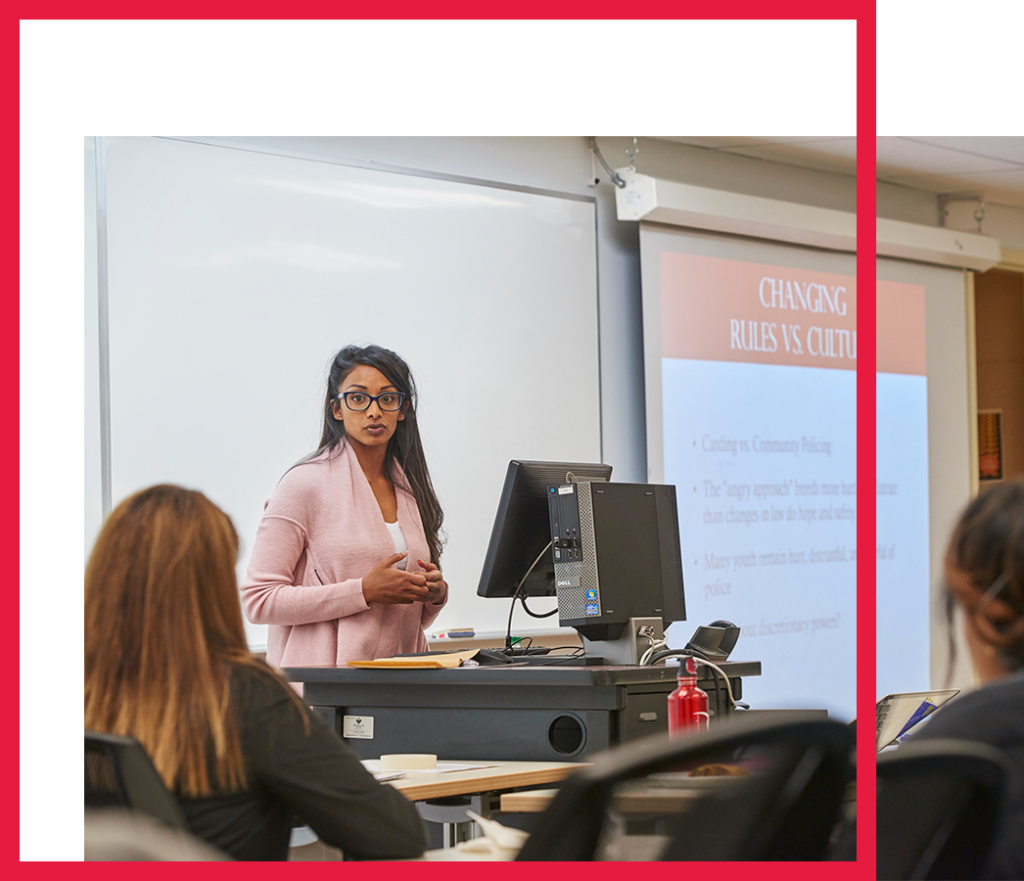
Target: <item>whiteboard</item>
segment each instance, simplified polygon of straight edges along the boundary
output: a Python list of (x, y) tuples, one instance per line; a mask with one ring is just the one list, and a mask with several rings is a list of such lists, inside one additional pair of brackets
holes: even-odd
[[(287, 468), (318, 445), (327, 363), (342, 345), (376, 343), (394, 349), (409, 362), (420, 391), (419, 418), (427, 459), (444, 512), (448, 541), (442, 560), (452, 598), (431, 630), (467, 626), (485, 633), (505, 630), (509, 601), (479, 598), (474, 594), (509, 459), (601, 461), (595, 202), (588, 198), (507, 188), (291, 158), (158, 138), (105, 138), (109, 279), (111, 478), (113, 503), (144, 486), (169, 481), (201, 490), (230, 515), (242, 540), (238, 574), (243, 577), (264, 504)], [(266, 628), (245, 623), (252, 648), (265, 646)], [(553, 629), (553, 618), (538, 627), (518, 611), (513, 630)]]

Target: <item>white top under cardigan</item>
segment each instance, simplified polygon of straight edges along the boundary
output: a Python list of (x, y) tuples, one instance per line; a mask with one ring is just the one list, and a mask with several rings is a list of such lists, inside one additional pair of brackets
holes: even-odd
[[(391, 523), (385, 522), (385, 525), (392, 537), (395, 549), (395, 553), (405, 553), (407, 550), (407, 544), (399, 522)], [(407, 567), (407, 557), (395, 563), (395, 567), (404, 571)]]
[[(362, 593), (362, 577), (381, 561), (394, 553), (395, 544), (364, 473), (346, 440), (334, 450), (292, 468), (284, 476), (265, 508), (241, 591), (243, 607), (250, 622), (269, 625), (267, 662), (276, 667), (326, 666), (428, 650), (423, 630), (432, 623), (445, 603), (367, 604)], [(395, 482), (398, 522), (408, 547), (407, 572), (422, 571), (416, 559), (430, 560), (429, 550), (415, 499), (409, 490), (403, 473)]]

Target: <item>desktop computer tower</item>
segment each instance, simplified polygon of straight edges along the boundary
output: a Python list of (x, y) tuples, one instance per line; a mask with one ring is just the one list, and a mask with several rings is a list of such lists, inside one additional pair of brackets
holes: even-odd
[(659, 619), (666, 623), (686, 619), (675, 486), (664, 485), (582, 482), (549, 487), (548, 500), (560, 625), (574, 627), (587, 643), (619, 640), (632, 619)]

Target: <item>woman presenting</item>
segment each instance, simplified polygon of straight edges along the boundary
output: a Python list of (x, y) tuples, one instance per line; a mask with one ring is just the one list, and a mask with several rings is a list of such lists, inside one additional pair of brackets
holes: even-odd
[(241, 594), (246, 615), (252, 623), (269, 625), (267, 661), (275, 667), (330, 665), (428, 650), (423, 631), (436, 617), (447, 599), (447, 586), (439, 569), (443, 514), (429, 477), (416, 420), (415, 386), (407, 364), (393, 352), (377, 346), (348, 346), (335, 355), (329, 372), (320, 447), (285, 474), (265, 508)]

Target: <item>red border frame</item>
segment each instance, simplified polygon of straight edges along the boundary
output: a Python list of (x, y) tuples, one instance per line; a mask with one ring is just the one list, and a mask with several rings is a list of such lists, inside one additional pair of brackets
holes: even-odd
[[(776, 2), (769, 6), (748, 2), (699, 3), (647, 2), (639, 8), (623, 2), (518, 2), (513, 8), (454, 0), (399, 0), (382, 12), (366, 2), (303, 4), (301, 15), (291, 6), (287, 18), (460, 18), (669, 19), (729, 18), (857, 19), (857, 280), (858, 294), (857, 445), (857, 543), (864, 551), (858, 555), (857, 576), (858, 668), (857, 715), (871, 719), (874, 702), (874, 543), (877, 537), (874, 510), (874, 445), (876, 441), (876, 391), (874, 387), (874, 253), (874, 216), (876, 212), (876, 170), (877, 5), (860, 2), (831, 4), (827, 10), (809, 2)], [(874, 744), (869, 725), (858, 728), (858, 862), (846, 864), (693, 864), (659, 872), (711, 873), (716, 879), (786, 879), (867, 879), (874, 880)], [(282, 18), (280, 4), (184, 3), (161, 5), (115, 2), (30, 4), (23, 19), (212, 18)], [(20, 504), (19, 393), (19, 298), (15, 292), (8, 298), (6, 411), (11, 417), (7, 455), (7, 486)], [(420, 864), (414, 867), (381, 863), (367, 870), (384, 879), (409, 874), (447, 880), (483, 870), (490, 877), (520, 877), (524, 871), (559, 876), (564, 869), (502, 864)], [(222, 877), (238, 870), (245, 879), (296, 872), (334, 877), (342, 869), (326, 863), (232, 867), (216, 863), (180, 867), (173, 864), (147, 864), (147, 874), (177, 878), (183, 872)], [(139, 869), (131, 864), (81, 864), (83, 874), (112, 879), (135, 878)], [(16, 219), (10, 225), (7, 242), (14, 291), (19, 290), (19, 227)], [(9, 558), (20, 584), (20, 508), (8, 528)], [(15, 152), (7, 184), (11, 204), (19, 204), (19, 154)], [(16, 68), (11, 79), (15, 143), (19, 143), (19, 74)], [(11, 840), (6, 852), (14, 854), (20, 850), (19, 810), (4, 827)], [(19, 780), (19, 752), (16, 734), (10, 740), (8, 780)], [(622, 866), (594, 864), (587, 867), (588, 878), (622, 872)], [(7, 642), (13, 669), (20, 675), (18, 638)], [(20, 730), (18, 701), (12, 701), (7, 730)], [(25, 863), (21, 873), (49, 872), (52, 864)], [(19, 599), (15, 593), (11, 616), (19, 619)], [(7, 57), (20, 59), (17, 40)], [(75, 868), (63, 863), (59, 871), (77, 874)], [(45, 821), (35, 835), (47, 834)]]
[[(873, 720), (876, 695), (876, 422), (876, 126), (876, 21), (873, 7), (870, 18), (858, 19), (857, 124), (858, 145), (871, 146), (857, 151), (857, 209), (858, 351), (856, 391), (857, 441), (857, 653), (858, 657), (857, 714), (860, 719)], [(857, 802), (858, 864), (870, 879), (875, 879), (876, 797), (875, 763), (877, 754), (873, 725), (857, 725), (857, 753), (858, 783)]]

